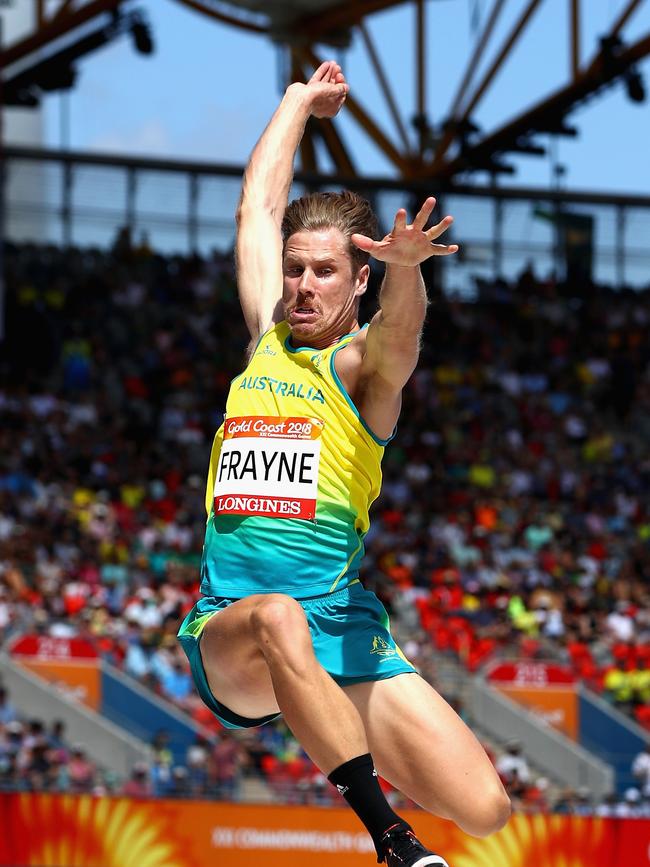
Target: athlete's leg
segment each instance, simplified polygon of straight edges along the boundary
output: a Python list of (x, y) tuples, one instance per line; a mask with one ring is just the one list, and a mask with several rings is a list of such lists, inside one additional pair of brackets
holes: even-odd
[(474, 735), (438, 693), (417, 674), (403, 674), (389, 679), (349, 686), (345, 690), (357, 707), (364, 722), (370, 748), (378, 772), (393, 785), (428, 811), (452, 820), (467, 833), (476, 836), (486, 836), (502, 827), (510, 815), (510, 801), (491, 762)]
[(290, 597), (278, 594), (252, 596), (235, 602), (212, 617), (205, 626), (201, 640), (201, 655), (210, 688), (217, 700), (240, 716), (256, 718), (281, 711), (294, 735), (312, 759), (326, 775), (347, 761), (369, 752), (362, 720), (353, 703), (316, 660), (305, 615), (300, 604)]

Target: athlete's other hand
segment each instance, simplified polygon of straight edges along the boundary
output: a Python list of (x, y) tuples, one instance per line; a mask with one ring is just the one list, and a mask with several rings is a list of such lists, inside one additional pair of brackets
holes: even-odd
[(341, 108), (349, 91), (349, 87), (339, 65), (334, 61), (326, 61), (321, 64), (307, 83), (298, 86), (303, 88), (309, 99), (310, 105), (310, 111), (313, 116), (319, 118), (333, 118)]
[(367, 252), (376, 259), (391, 264), (406, 266), (416, 266), (432, 256), (443, 256), (452, 254), (458, 251), (458, 245), (454, 244), (448, 246), (432, 243), (449, 228), (453, 221), (453, 217), (445, 216), (442, 221), (426, 230), (425, 226), (436, 204), (435, 198), (429, 197), (425, 201), (412, 223), (407, 225), (405, 209), (398, 210), (392, 230), (379, 242), (361, 234), (353, 234), (350, 239), (359, 248)]

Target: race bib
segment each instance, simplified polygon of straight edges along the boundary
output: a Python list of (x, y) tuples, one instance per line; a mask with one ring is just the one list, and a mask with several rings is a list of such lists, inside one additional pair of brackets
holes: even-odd
[(313, 418), (302, 417), (249, 416), (227, 418), (224, 424), (224, 436), (217, 469), (214, 491), (214, 514), (259, 515), (270, 517), (315, 519), (322, 430), (323, 421)]

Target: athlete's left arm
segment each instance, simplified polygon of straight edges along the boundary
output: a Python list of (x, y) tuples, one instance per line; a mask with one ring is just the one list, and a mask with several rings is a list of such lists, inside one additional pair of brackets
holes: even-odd
[(414, 370), (418, 360), (421, 336), (427, 305), (426, 291), (420, 268), (422, 262), (434, 255), (451, 255), (459, 249), (455, 244), (447, 246), (434, 243), (451, 225), (453, 218), (449, 216), (429, 229), (424, 228), (435, 206), (435, 198), (428, 198), (411, 224), (407, 224), (406, 211), (401, 209), (397, 212), (393, 229), (379, 242), (358, 234), (352, 236), (353, 243), (377, 259), (386, 263), (386, 272), (379, 298), (380, 308), (371, 321), (366, 337), (364, 353), (359, 374), (360, 392), (360, 412), (373, 431), (380, 436), (389, 436), (397, 421), (401, 405), (401, 392)]

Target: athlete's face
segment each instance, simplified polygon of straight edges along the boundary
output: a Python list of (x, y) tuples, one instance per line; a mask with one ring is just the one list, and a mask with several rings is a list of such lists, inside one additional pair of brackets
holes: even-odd
[(294, 343), (322, 348), (329, 345), (357, 327), (358, 299), (366, 290), (370, 267), (366, 264), (354, 275), (346, 237), (339, 229), (330, 228), (325, 230), (296, 232), (287, 239), (283, 257), (283, 301), (285, 317), (290, 326)]

